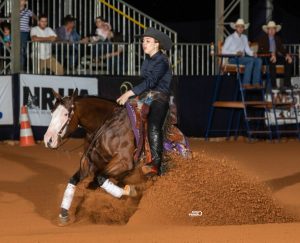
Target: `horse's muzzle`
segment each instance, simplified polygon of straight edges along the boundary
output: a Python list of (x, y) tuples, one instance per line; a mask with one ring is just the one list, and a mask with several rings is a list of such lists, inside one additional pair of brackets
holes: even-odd
[(52, 148), (51, 144), (52, 142), (52, 138), (51, 138), (47, 141), (46, 146), (46, 147), (51, 148)]

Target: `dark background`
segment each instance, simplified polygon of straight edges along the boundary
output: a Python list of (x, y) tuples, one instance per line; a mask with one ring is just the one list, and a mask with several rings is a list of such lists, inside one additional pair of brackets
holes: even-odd
[[(181, 0), (176, 1), (166, 0), (154, 0), (150, 1), (130, 0), (127, 2), (142, 11), (158, 20), (178, 32), (179, 42), (193, 42), (208, 43), (214, 40), (214, 13), (215, 11), (214, 0), (209, 1)], [(300, 0), (273, 0), (274, 5), (273, 18), (278, 24), (282, 24), (282, 30), (280, 34), (287, 43), (300, 43), (300, 9), (296, 6), (300, 5)], [(265, 22), (265, 16), (266, 8), (264, 0), (249, 0), (249, 18), (250, 24), (249, 35), (249, 39), (253, 40), (263, 33), (261, 27)], [(239, 17), (239, 13), (237, 11), (229, 21), (233, 22)], [(198, 5), (202, 7), (197, 7)]]

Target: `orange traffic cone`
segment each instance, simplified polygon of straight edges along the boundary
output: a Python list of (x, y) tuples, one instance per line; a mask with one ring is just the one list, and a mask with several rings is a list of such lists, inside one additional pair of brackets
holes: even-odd
[(27, 107), (26, 106), (22, 106), (21, 108), (20, 121), (20, 146), (31, 146), (35, 145), (35, 141), (34, 140), (32, 131), (28, 115)]

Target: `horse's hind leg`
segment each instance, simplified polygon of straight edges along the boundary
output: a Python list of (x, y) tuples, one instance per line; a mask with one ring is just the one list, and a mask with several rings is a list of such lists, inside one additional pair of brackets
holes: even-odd
[(96, 181), (98, 184), (98, 186), (105, 190), (108, 193), (117, 198), (120, 198), (125, 195), (126, 196), (136, 197), (136, 192), (134, 187), (127, 185), (123, 188), (120, 187), (116, 185), (111, 181), (108, 178), (108, 177), (100, 173), (97, 173), (95, 176)]
[[(123, 155), (118, 154), (112, 158), (104, 170), (105, 175), (108, 175), (109, 177), (120, 178), (121, 175), (133, 169), (132, 154), (131, 156), (129, 152), (127, 157), (125, 152)], [(119, 187), (118, 187), (108, 180), (106, 180), (101, 187), (102, 188), (109, 193), (113, 195), (114, 190), (115, 192), (119, 191), (120, 198), (123, 195), (135, 197), (137, 193), (136, 192), (134, 187), (132, 186), (127, 185), (122, 189)], [(116, 189), (118, 188), (119, 188), (121, 189), (121, 190)], [(121, 193), (122, 190), (122, 194)]]
[(96, 181), (99, 187), (100, 187), (106, 191), (108, 193), (117, 198), (121, 198), (124, 195), (126, 195), (126, 191), (122, 188), (116, 185), (108, 179), (108, 177), (104, 175), (103, 174), (98, 172), (95, 176)]
[(80, 170), (78, 170), (70, 179), (68, 184), (65, 190), (63, 198), (61, 205), (61, 208), (59, 216), (60, 225), (64, 225), (68, 223), (69, 221), (69, 216), (68, 212), (71, 206), (75, 192), (76, 188), (76, 186), (80, 181)]

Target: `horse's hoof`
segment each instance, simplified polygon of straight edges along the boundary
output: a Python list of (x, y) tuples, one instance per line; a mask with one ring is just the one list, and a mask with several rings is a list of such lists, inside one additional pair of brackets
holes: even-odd
[(63, 216), (60, 214), (58, 218), (58, 220), (57, 225), (61, 227), (63, 227), (71, 224), (71, 222), (72, 224), (74, 220), (70, 220), (72, 219), (68, 216), (70, 215), (64, 216)]
[(137, 192), (135, 188), (135, 186), (131, 185), (126, 185), (124, 188), (124, 195), (132, 197), (136, 197), (137, 196)]
[(149, 165), (145, 165), (141, 167), (142, 172), (147, 178), (151, 178), (151, 177), (159, 175), (158, 174), (158, 170), (156, 166)]

